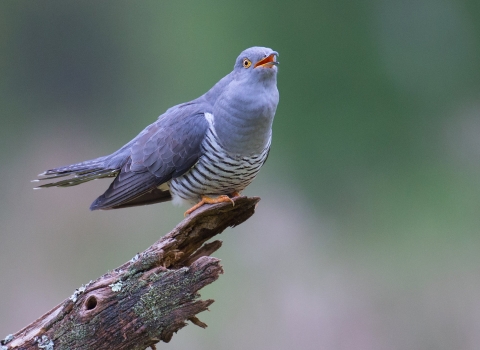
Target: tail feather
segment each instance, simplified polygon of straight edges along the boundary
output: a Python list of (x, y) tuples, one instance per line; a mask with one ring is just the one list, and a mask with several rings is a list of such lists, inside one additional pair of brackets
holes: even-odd
[(79, 174), (83, 172), (90, 172), (96, 170), (103, 169), (105, 162), (109, 156), (106, 156), (82, 162), (60, 167), (48, 170), (38, 175), (40, 176), (55, 175), (59, 175), (64, 174), (64, 176), (74, 173)]
[(59, 187), (68, 187), (78, 185), (82, 183), (96, 179), (108, 177), (113, 177), (117, 175), (120, 169), (105, 168), (105, 162), (108, 157), (101, 157), (95, 159), (48, 170), (38, 176), (42, 177), (37, 180), (33, 180), (33, 182), (37, 182), (47, 180), (51, 180), (63, 177), (68, 177), (67, 179), (51, 182), (39, 186), (36, 188)]
[[(81, 184), (92, 180), (97, 179), (116, 176), (118, 174), (118, 170), (114, 169), (115, 170), (109, 169), (95, 169), (93, 172), (84, 173), (80, 175), (76, 174), (74, 176), (60, 181), (47, 183), (39, 186), (36, 188), (61, 187), (69, 187)], [(46, 180), (54, 178), (68, 176), (72, 174), (62, 174), (64, 175), (55, 176), (47, 178), (41, 179), (39, 180)]]
[(42, 177), (41, 179), (37, 179), (32, 181), (33, 182), (55, 179), (60, 177), (64, 177), (72, 175), (79, 176), (85, 175), (86, 174), (90, 174), (97, 171), (104, 170), (103, 168), (91, 168), (93, 169), (83, 170), (85, 171), (66, 172), (54, 173), (52, 172), (48, 174), (56, 174), (49, 176), (45, 176), (45, 172), (41, 174), (37, 175)]

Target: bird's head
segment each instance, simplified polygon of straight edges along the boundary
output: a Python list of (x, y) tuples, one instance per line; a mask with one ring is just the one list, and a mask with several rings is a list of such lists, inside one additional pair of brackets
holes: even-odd
[(237, 58), (234, 68), (237, 74), (244, 76), (248, 75), (251, 76), (264, 77), (276, 75), (278, 63), (276, 59), (279, 54), (271, 49), (263, 47), (252, 47), (243, 51)]

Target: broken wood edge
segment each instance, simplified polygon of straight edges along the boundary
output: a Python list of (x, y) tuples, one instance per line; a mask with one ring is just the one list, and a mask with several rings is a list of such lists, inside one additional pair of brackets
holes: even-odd
[(207, 310), (214, 300), (200, 301), (198, 291), (206, 285), (214, 282), (223, 271), (220, 260), (209, 256), (221, 247), (222, 241), (206, 242), (229, 227), (237, 226), (252, 216), (260, 197), (234, 197), (234, 206), (230, 203), (221, 203), (203, 206), (181, 221), (172, 231), (161, 238), (147, 249), (119, 267), (77, 289), (70, 297), (24, 328), (0, 342), (0, 350), (23, 349), (99, 349), (144, 349), (160, 341), (168, 342), (177, 331), (187, 325), (187, 320), (202, 328), (208, 326), (197, 318), (197, 313)]

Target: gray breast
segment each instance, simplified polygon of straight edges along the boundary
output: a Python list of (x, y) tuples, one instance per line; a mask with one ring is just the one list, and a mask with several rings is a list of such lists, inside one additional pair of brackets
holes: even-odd
[(186, 173), (179, 177), (172, 179), (169, 184), (170, 190), (175, 201), (181, 201), (196, 202), (200, 200), (202, 195), (213, 196), (230, 194), (234, 192), (239, 192), (246, 188), (254, 179), (267, 157), (270, 146), (270, 139), (263, 150), (259, 153), (246, 156), (244, 155), (238, 155), (226, 152), (219, 141), (213, 122), (213, 116), (207, 113), (206, 117), (209, 122), (209, 127), (206, 135), (201, 145), (202, 149), (202, 155), (197, 163)]

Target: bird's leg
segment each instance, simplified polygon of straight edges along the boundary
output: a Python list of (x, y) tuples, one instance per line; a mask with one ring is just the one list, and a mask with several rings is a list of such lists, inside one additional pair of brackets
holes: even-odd
[(189, 209), (184, 213), (184, 217), (190, 214), (200, 207), (205, 204), (213, 204), (225, 202), (231, 202), (234, 207), (235, 203), (231, 197), (236, 197), (241, 195), (236, 191), (229, 195), (231, 196), (225, 195), (221, 195), (215, 198), (213, 198), (206, 196), (202, 196), (202, 198), (199, 202)]
[(235, 191), (228, 196), (231, 198), (233, 198), (241, 196), (241, 194), (237, 191)]

